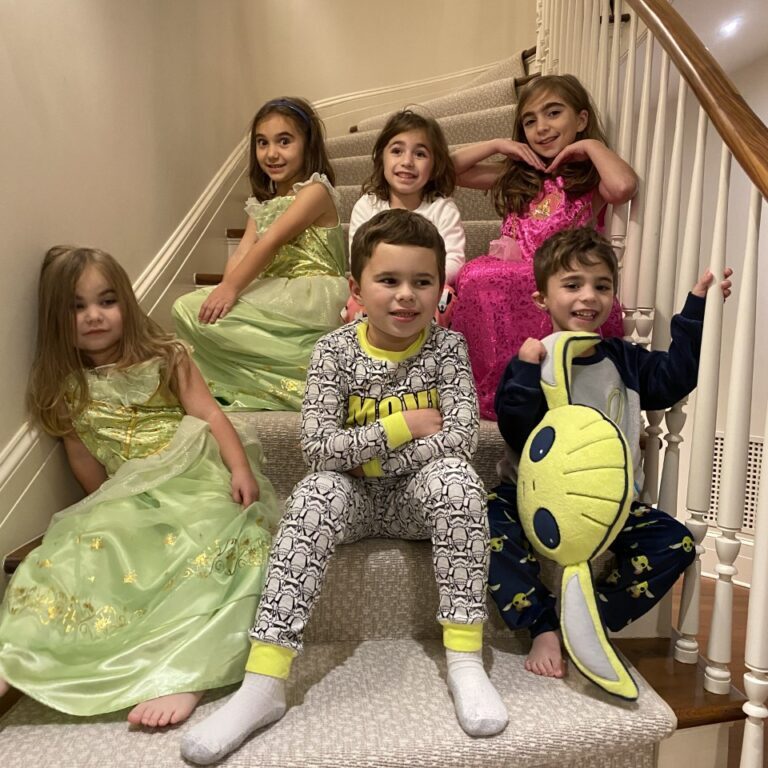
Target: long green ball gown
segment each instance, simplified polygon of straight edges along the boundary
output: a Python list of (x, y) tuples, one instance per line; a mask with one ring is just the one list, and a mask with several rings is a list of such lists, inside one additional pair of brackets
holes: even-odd
[[(106, 468), (110, 478), (95, 492), (54, 516), (41, 545), (24, 560), (10, 583), (0, 610), (0, 677), (40, 702), (66, 713), (83, 716), (114, 711), (166, 694), (204, 690), (240, 681), (249, 648), (247, 630), (255, 612), (266, 568), (272, 530), (278, 522), (279, 508), (270, 482), (257, 471), (261, 499), (245, 509), (231, 499), (230, 477), (206, 422), (184, 414), (178, 400), (161, 386), (160, 360), (155, 359), (123, 369), (107, 366), (88, 372), (90, 402), (73, 426), (86, 447)], [(254, 442), (247, 449), (256, 472), (260, 447)]]
[[(278, 250), (272, 262), (241, 296), (227, 315), (213, 324), (202, 324), (197, 320), (200, 307), (212, 289), (202, 288), (179, 298), (172, 307), (177, 334), (193, 347), (193, 357), (213, 394), (226, 410), (301, 410), (307, 367), (315, 342), (341, 323), (340, 313), (348, 298), (349, 291), (345, 273), (344, 237), (341, 224), (331, 227), (310, 226)], [(273, 198), (262, 203), (251, 197), (246, 204), (246, 212), (255, 221), (259, 237), (293, 202), (297, 191), (308, 184), (321, 183), (328, 189), (338, 209), (338, 194), (323, 175), (315, 173), (308, 181), (294, 185), (294, 194)]]

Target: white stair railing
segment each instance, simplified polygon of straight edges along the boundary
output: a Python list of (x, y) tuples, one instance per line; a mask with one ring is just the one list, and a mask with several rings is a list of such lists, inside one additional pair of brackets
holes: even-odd
[[(725, 432), (720, 498), (717, 513), (717, 579), (704, 685), (711, 691), (725, 694), (730, 688), (733, 581), (742, 528), (754, 360), (760, 210), (768, 193), (768, 130), (734, 90), (720, 68), (666, 0), (616, 0), (611, 23), (609, 0), (540, 0), (547, 49), (542, 66), (543, 73), (575, 73), (591, 91), (616, 150), (633, 164), (641, 182), (636, 200), (611, 212), (609, 233), (622, 265), (620, 288), (626, 335), (657, 350), (669, 345), (669, 321), (705, 266), (716, 276), (707, 296), (698, 384), (695, 400), (686, 491), (687, 520), (697, 555), (684, 580), (675, 659), (697, 663), (702, 542), (709, 531), (713, 452), (718, 411), (724, 309), (719, 284), (725, 263), (732, 156), (755, 184), (750, 201), (744, 262), (736, 279), (739, 301), (728, 302), (727, 313), (736, 319), (735, 330), (729, 332), (728, 348), (733, 350), (728, 379), (728, 410), (719, 426)], [(747, 631), (745, 690), (749, 697), (741, 768), (758, 768), (763, 765), (763, 734), (768, 713), (768, 543), (768, 466), (765, 462), (757, 511), (754, 558)], [(648, 414), (643, 497), (675, 515), (678, 496), (681, 434), (686, 420), (686, 399), (665, 413)], [(718, 178), (713, 234), (701, 234), (709, 223), (703, 215), (704, 178)], [(710, 121), (723, 141), (718, 167), (707, 163), (706, 144)], [(685, 131), (685, 105), (691, 95), (700, 104), (694, 142)], [(680, 76), (674, 113), (667, 106), (670, 62)], [(640, 96), (636, 105), (636, 71), (643, 56)], [(628, 34), (619, 35), (621, 13), (629, 14)], [(667, 430), (662, 472), (662, 420)], [(685, 153), (690, 156), (690, 174), (683, 172)], [(671, 155), (666, 157), (666, 136), (672, 135)], [(652, 133), (649, 126), (651, 111), (655, 114)], [(678, 228), (685, 216), (682, 237)]]

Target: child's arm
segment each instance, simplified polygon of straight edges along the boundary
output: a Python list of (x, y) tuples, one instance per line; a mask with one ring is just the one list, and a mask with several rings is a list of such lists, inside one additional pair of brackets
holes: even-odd
[(301, 188), (296, 194), (295, 201), (269, 227), (234, 267), (225, 275), (223, 280), (209, 295), (201, 307), (199, 315), (200, 323), (212, 323), (229, 312), (241, 293), (271, 262), (278, 249), (310, 226), (321, 220), (327, 220), (331, 214), (336, 215), (335, 203), (323, 183), (313, 183)]
[(331, 471), (346, 472), (362, 466), (386, 454), (388, 439), (386, 424), (396, 421), (392, 416), (361, 426), (345, 427), (348, 411), (348, 392), (346, 379), (340, 373), (334, 338), (326, 336), (318, 341), (313, 351), (308, 368), (306, 385), (302, 408), (301, 443), (304, 457), (311, 471)]
[(207, 422), (213, 436), (218, 444), (222, 459), (231, 472), (231, 488), (233, 500), (247, 507), (259, 498), (259, 488), (239, 438), (231, 423), (211, 395), (199, 370), (190, 357), (185, 355), (178, 364), (178, 379), (179, 399), (186, 413)]
[(76, 433), (73, 432), (63, 438), (64, 447), (70, 467), (77, 480), (86, 493), (90, 494), (97, 490), (107, 479), (107, 474), (104, 467), (89, 451)]
[(620, 205), (633, 198), (637, 191), (638, 178), (631, 166), (599, 140), (583, 139), (572, 143), (563, 149), (552, 161), (546, 169), (547, 173), (552, 173), (561, 166), (569, 162), (591, 160), (600, 178), (598, 189), (602, 204), (594, 207), (597, 211), (606, 204)]
[(530, 433), (542, 419), (547, 410), (546, 401), (540, 385), (541, 372), (540, 365), (546, 355), (546, 349), (540, 340), (529, 338), (522, 345), (517, 356), (510, 361), (498, 386), (495, 403), (499, 429), (506, 443), (517, 453), (521, 452)]
[(542, 172), (546, 167), (529, 145), (508, 139), (493, 139), (461, 147), (452, 153), (452, 158), (457, 177), (457, 182), (459, 186), (485, 190), (490, 189), (504, 170), (504, 166), (498, 163), (484, 163), (483, 161), (495, 154), (503, 154), (521, 161)]
[(245, 231), (235, 251), (226, 262), (224, 272), (224, 278), (226, 279), (233, 269), (238, 266), (251, 248), (258, 240), (258, 233), (255, 221), (249, 216)]
[(449, 198), (441, 198), (434, 202), (438, 208), (435, 224), (445, 244), (446, 256), (445, 270), (446, 274), (446, 282), (450, 285), (454, 284), (459, 271), (465, 262), (466, 237), (459, 210), (455, 202)]
[[(640, 347), (630, 346), (627, 353), (633, 353), (637, 358), (635, 363), (638, 373), (638, 387), (642, 409), (661, 410), (670, 407), (687, 395), (696, 387), (702, 335), (706, 292), (715, 279), (708, 269), (698, 280), (688, 297), (681, 313), (673, 317), (671, 323), (671, 341), (668, 351), (648, 351)], [(731, 270), (727, 268), (719, 287), (725, 300), (731, 294)]]
[(349, 250), (350, 256), (352, 242), (355, 233), (359, 227), (371, 218), (383, 208), (377, 206), (375, 198), (369, 194), (365, 194), (355, 203), (350, 216), (348, 235)]
[[(477, 447), (479, 423), (479, 408), (465, 341), (460, 335), (450, 334), (440, 352), (440, 367), (437, 388), (440, 401), (439, 412), (432, 409), (404, 411), (403, 416), (411, 434), (402, 436), (398, 445), (393, 446), (380, 461), (380, 475), (395, 476), (410, 473), (438, 458), (455, 457), (470, 461)], [(375, 468), (370, 468), (369, 473), (375, 474)]]

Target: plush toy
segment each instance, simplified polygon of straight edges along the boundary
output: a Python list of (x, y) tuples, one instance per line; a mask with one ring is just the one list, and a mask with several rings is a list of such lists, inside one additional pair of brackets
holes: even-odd
[(518, 506), (521, 523), (529, 540), (539, 553), (563, 566), (560, 603), (561, 630), (565, 646), (574, 664), (585, 676), (610, 693), (629, 700), (637, 699), (638, 687), (609, 641), (597, 607), (590, 561), (605, 550), (625, 524), (632, 499), (633, 480), (631, 454), (625, 438), (615, 423), (595, 408), (572, 404), (570, 392), (572, 358), (595, 346), (601, 337), (590, 333), (563, 332), (553, 334), (542, 340), (548, 352), (541, 368), (541, 384), (549, 409), (544, 418), (532, 432), (523, 450), (519, 467)]

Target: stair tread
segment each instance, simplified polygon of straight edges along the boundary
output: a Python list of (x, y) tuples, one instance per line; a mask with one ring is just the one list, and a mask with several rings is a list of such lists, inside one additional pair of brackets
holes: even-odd
[(742, 692), (732, 686), (728, 695), (713, 694), (704, 689), (704, 671), (701, 658), (699, 664), (686, 664), (675, 661), (673, 655), (674, 641), (666, 638), (628, 639), (616, 638), (615, 644), (677, 715), (679, 729), (740, 720), (746, 717), (741, 707), (747, 699)]
[[(311, 644), (297, 661), (289, 687), (289, 711), (281, 721), (258, 734), (227, 760), (227, 766), (298, 767), (414, 766), (448, 768), (520, 766), (591, 766), (593, 755), (605, 766), (605, 755), (618, 752), (628, 756), (616, 765), (632, 765), (631, 759), (671, 733), (675, 724), (671, 711), (643, 680), (639, 680), (640, 696), (635, 704), (624, 703), (596, 689), (576, 673), (563, 680), (543, 679), (523, 670), (525, 648), (518, 642), (492, 641), (486, 644), (485, 660), (492, 679), (510, 711), (510, 726), (500, 735), (487, 739), (472, 739), (459, 728), (445, 682), (444, 654), (440, 641), (398, 640)], [(121, 712), (94, 718), (74, 718), (51, 710), (25, 697), (4, 717), (0, 756), (4, 764), (26, 765), (52, 763), (59, 766), (100, 767), (120, 753), (122, 766), (185, 766), (178, 756), (178, 742), (188, 725), (160, 734), (130, 732)], [(221, 701), (207, 700), (191, 718), (196, 723), (221, 705)], [(542, 723), (547, 725), (546, 740), (541, 737)], [(72, 737), (61, 727), (72, 724)]]

